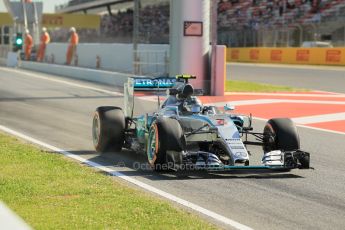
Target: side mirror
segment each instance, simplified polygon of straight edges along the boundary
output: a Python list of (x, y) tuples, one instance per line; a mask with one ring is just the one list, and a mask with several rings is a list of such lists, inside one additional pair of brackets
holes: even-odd
[(242, 117), (243, 121), (243, 129), (247, 131), (251, 131), (253, 130), (252, 123), (252, 115), (248, 116), (244, 116)]
[(224, 110), (227, 111), (231, 111), (235, 110), (235, 106), (226, 104), (224, 107)]

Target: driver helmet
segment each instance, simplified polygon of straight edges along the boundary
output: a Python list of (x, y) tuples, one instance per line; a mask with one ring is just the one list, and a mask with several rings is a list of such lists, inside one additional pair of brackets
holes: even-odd
[(198, 98), (194, 97), (190, 97), (185, 103), (186, 110), (193, 113), (200, 113), (202, 111), (202, 107), (203, 107), (201, 102)]

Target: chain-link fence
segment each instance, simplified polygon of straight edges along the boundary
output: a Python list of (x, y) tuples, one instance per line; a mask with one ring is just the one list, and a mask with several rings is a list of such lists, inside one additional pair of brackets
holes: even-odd
[[(227, 45), (229, 47), (253, 47), (257, 46), (278, 47), (297, 47), (302, 45), (306, 41), (328, 41), (335, 46), (345, 46), (345, 0), (301, 0), (295, 1), (283, 0), (212, 0), (211, 1), (218, 4), (218, 43)], [(102, 14), (101, 26), (100, 30), (80, 30), (81, 42), (104, 42), (133, 43), (134, 15), (134, 0), (117, 4), (111, 5), (110, 11), (96, 12)], [(138, 43), (169, 44), (169, 24), (170, 12), (169, 8), (170, 0), (139, 0), (140, 5), (138, 15), (138, 33), (136, 38)], [(54, 32), (53, 41), (64, 42), (67, 40), (66, 32), (62, 31), (59, 36), (58, 32)], [(69, 2), (73, 6), (79, 3), (92, 0), (74, 0)]]
[[(90, 42), (105, 43), (133, 43), (134, 17), (134, 1), (131, 2), (127, 2), (111, 5), (110, 11), (104, 11), (104, 9), (99, 9), (96, 13), (101, 15), (101, 24), (99, 30), (85, 29), (78, 29), (81, 42), (92, 43)], [(170, 15), (169, 0), (140, 0), (138, 16), (138, 43), (150, 44), (169, 44), (169, 19)], [(62, 29), (58, 28), (50, 31), (52, 35), (52, 41), (59, 42), (66, 42), (68, 39), (68, 29)], [(74, 6), (79, 1), (73, 1)]]
[(225, 30), (219, 31), (218, 40), (218, 44), (223, 44), (229, 47), (299, 47), (303, 45), (303, 42), (312, 41), (328, 41), (333, 47), (345, 46), (345, 18), (341, 18), (339, 22), (299, 25), (299, 24), (290, 26), (285, 28), (269, 28), (247, 29)]

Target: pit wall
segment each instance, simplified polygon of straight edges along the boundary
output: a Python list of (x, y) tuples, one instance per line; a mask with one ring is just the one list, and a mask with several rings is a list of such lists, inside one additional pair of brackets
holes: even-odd
[[(49, 44), (46, 53), (47, 57), (51, 56), (54, 60), (48, 58), (44, 63), (29, 61), (17, 61), (18, 57), (16, 52), (12, 54), (16, 61), (14, 65), (20, 68), (56, 75), (99, 83), (114, 86), (122, 86), (127, 82), (129, 77), (135, 77), (128, 69), (132, 69), (133, 57), (133, 51), (131, 45), (127, 45), (109, 44), (105, 46), (97, 44), (82, 44), (78, 46), (78, 55), (82, 55), (78, 60), (78, 66), (72, 65), (70, 66), (64, 65), (65, 59), (65, 55), (64, 54), (67, 48), (67, 44)], [(214, 75), (216, 79), (211, 82), (210, 93), (217, 96), (223, 96), (224, 94), (226, 74), (226, 46), (217, 46), (215, 59), (216, 63)], [(154, 52), (162, 55), (161, 57), (165, 62), (166, 58), (161, 52), (166, 53), (169, 46), (165, 45), (142, 45), (139, 51), (143, 54), (142, 64), (153, 63), (155, 66), (155, 62), (149, 59), (150, 53)], [(101, 59), (106, 58), (107, 63), (102, 63), (102, 69), (96, 68), (96, 60), (92, 61), (90, 58), (98, 56), (99, 54)], [(119, 48), (121, 45), (122, 51), (116, 50), (117, 53), (114, 53), (115, 47)], [(108, 65), (108, 70), (103, 69)], [(105, 50), (99, 49), (109, 47)], [(150, 74), (147, 76), (155, 76)], [(10, 58), (10, 52), (8, 56)]]
[[(118, 72), (129, 73), (133, 72), (133, 44), (123, 44), (117, 43), (113, 44), (83, 43), (77, 46), (77, 54), (78, 58), (77, 65), (74, 60), (71, 64), (79, 67), (92, 68), (98, 68), (104, 70), (114, 71)], [(169, 54), (169, 45), (151, 44), (140, 44), (138, 47), (138, 51), (140, 70), (142, 74), (160, 74), (167, 71), (166, 58)], [(66, 61), (66, 55), (68, 44), (66, 43), (49, 43), (46, 50), (45, 62), (55, 64), (63, 65)]]
[(318, 65), (330, 65), (345, 66), (345, 48), (227, 48), (227, 62), (236, 62), (259, 63), (286, 64)]
[(99, 83), (111, 86), (116, 86), (120, 87), (124, 85), (124, 83), (128, 82), (128, 77), (133, 77), (135, 75), (122, 73), (111, 71), (98, 70), (94, 69), (70, 66), (51, 64), (23, 61), (21, 61), (18, 67), (34, 71), (62, 76), (69, 78)]

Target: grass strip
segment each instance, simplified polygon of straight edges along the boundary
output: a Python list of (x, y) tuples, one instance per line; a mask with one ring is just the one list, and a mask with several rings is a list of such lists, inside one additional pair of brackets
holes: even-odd
[(106, 175), (86, 166), (70, 160), (59, 154), (48, 153), (14, 138), (0, 133), (0, 200), (4, 201), (7, 205), (35, 229), (213, 229), (217, 228), (193, 214), (178, 208), (168, 202), (138, 190), (131, 188), (123, 182)]
[(279, 92), (308, 92), (311, 90), (305, 89), (296, 88), (285, 86), (274, 85), (258, 83), (242, 81), (236, 81), (232, 80), (230, 81), (226, 81), (226, 85), (225, 90), (227, 92), (264, 92), (268, 93)]

